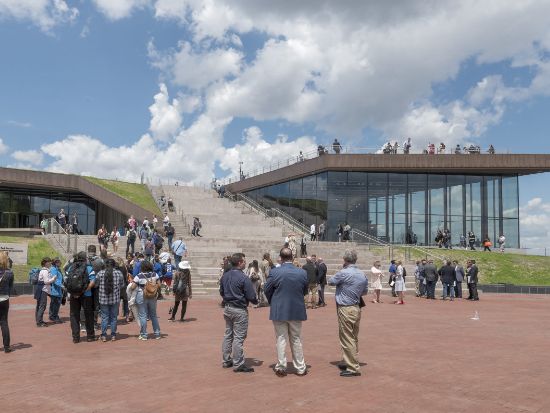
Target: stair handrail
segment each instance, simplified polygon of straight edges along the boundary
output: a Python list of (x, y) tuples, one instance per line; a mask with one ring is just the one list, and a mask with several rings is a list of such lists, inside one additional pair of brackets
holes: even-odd
[(380, 239), (380, 238), (373, 236), (362, 231), (354, 228), (352, 228), (351, 233), (351, 240), (357, 242), (356, 237), (362, 238), (366, 240), (368, 244), (372, 243), (384, 246), (385, 247), (390, 247), (393, 245), (389, 243)]
[(246, 206), (267, 218), (275, 220), (279, 219), (283, 225), (287, 225), (291, 227), (293, 231), (298, 232), (304, 235), (309, 233), (308, 232), (307, 228), (301, 223), (282, 211), (276, 208), (267, 209), (249, 197), (241, 193), (234, 194), (226, 190), (224, 196), (236, 202), (241, 202), (241, 204)]
[[(52, 235), (52, 238), (55, 239), (64, 252), (68, 254), (77, 252), (78, 242), (78, 234), (74, 233), (70, 234), (58, 223), (56, 219), (52, 217), (47, 220), (47, 225), (45, 229), (45, 235)], [(74, 246), (75, 247), (71, 248), (71, 235), (73, 236)], [(66, 242), (64, 244), (61, 240), (61, 238), (66, 238)]]

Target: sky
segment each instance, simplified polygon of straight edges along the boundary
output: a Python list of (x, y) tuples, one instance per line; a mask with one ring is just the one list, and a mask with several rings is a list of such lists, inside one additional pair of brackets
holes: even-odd
[[(238, 174), (240, 161), (245, 172), (312, 150), (337, 138), (345, 146), (378, 149), (387, 141), (411, 136), (414, 151), (430, 143), (446, 142), (447, 148), (475, 144), (485, 149), (492, 143), (498, 152), (525, 153), (549, 153), (550, 71), (550, 1), (452, 0), (371, 0), (231, 0), (0, 0), (0, 165), (138, 181), (143, 173), (150, 181), (200, 183)], [(522, 247), (550, 247), (550, 173), (520, 178), (520, 220)]]

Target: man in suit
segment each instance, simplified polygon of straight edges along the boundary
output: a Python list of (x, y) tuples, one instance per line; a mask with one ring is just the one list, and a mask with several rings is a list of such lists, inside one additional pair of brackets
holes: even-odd
[(327, 283), (326, 275), (327, 273), (327, 267), (322, 258), (318, 257), (316, 259), (318, 274), (319, 290), (318, 295), (319, 293), (319, 298), (318, 305), (323, 307), (327, 305), (326, 304), (324, 298), (324, 290)]
[(243, 347), (244, 341), (247, 337), (248, 325), (248, 312), (247, 308), (249, 303), (258, 304), (255, 290), (250, 279), (244, 274), (243, 270), (246, 266), (245, 256), (241, 253), (236, 253), (231, 256), (232, 268), (223, 274), (220, 280), (220, 295), (222, 296), (224, 305), (224, 316), (226, 327), (222, 347), (223, 368), (229, 368), (233, 367), (233, 371), (237, 373), (239, 372), (248, 373), (254, 372), (254, 368), (245, 365), (245, 360)]
[(280, 250), (281, 266), (272, 269), (264, 289), (265, 294), (270, 304), (270, 319), (273, 323), (276, 337), (276, 344), (278, 361), (274, 369), (277, 376), (282, 377), (286, 376), (287, 361), (285, 351), (287, 340), (290, 344), (293, 364), (299, 376), (307, 375), (307, 368), (304, 360), (301, 335), (302, 322), (307, 319), (304, 297), (308, 292), (309, 281), (305, 270), (295, 267), (292, 263), (293, 256), (291, 250), (285, 247)]
[(328, 280), (329, 285), (336, 286), (335, 298), (337, 306), (337, 310), (339, 330), (339, 337), (343, 355), (343, 363), (339, 364), (340, 371), (340, 376), (347, 377), (360, 376), (360, 366), (358, 360), (358, 347), (359, 329), (361, 317), (361, 306), (362, 296), (368, 293), (368, 280), (366, 275), (356, 267), (357, 255), (356, 251), (348, 251), (344, 252), (343, 261), (343, 268)]
[(313, 309), (317, 308), (317, 304), (318, 302), (317, 298), (318, 282), (318, 273), (317, 268), (313, 262), (312, 257), (308, 256), (306, 259), (306, 264), (302, 267), (306, 272), (308, 279), (309, 284), (308, 289), (308, 296), (309, 308)]
[(453, 285), (456, 279), (455, 269), (451, 265), (451, 261), (446, 261), (444, 265), (439, 269), (438, 273), (441, 279), (443, 289), (442, 293), (442, 300), (446, 300), (450, 295), (450, 300), (454, 302), (454, 295), (455, 297)]
[(438, 274), (436, 266), (433, 264), (433, 260), (429, 260), (424, 266), (425, 277), (426, 281), (426, 289), (427, 299), (435, 299), (435, 288), (438, 278)]
[(463, 266), (461, 266), (457, 260), (454, 260), (453, 263), (455, 268), (456, 280), (456, 284), (454, 288), (455, 290), (455, 297), (458, 298), (462, 298), (462, 282), (464, 281), (465, 275), (465, 274)]
[(467, 263), (467, 278), (469, 294), (468, 300), (478, 301), (479, 300), (477, 288), (478, 278), (478, 268), (475, 264), (475, 260), (469, 260)]

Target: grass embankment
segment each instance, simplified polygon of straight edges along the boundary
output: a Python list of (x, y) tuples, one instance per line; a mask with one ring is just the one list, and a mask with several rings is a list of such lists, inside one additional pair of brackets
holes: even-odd
[(13, 270), (15, 278), (15, 282), (28, 282), (28, 273), (32, 267), (39, 267), (42, 258), (47, 256), (52, 258), (59, 255), (45, 239), (37, 237), (33, 238), (27, 237), (0, 236), (0, 242), (28, 244), (27, 264), (13, 264)]
[[(499, 253), (498, 251), (488, 252), (478, 251), (434, 249), (427, 249), (437, 255), (452, 260), (458, 260), (464, 267), (468, 259), (475, 259), (480, 272), (480, 283), (486, 284), (505, 283), (520, 285), (540, 285), (538, 286), (550, 285), (550, 275), (547, 268), (550, 267), (550, 257), (517, 254), (513, 253)], [(409, 255), (406, 251), (407, 247), (396, 247), (394, 251), (396, 259), (407, 257), (408, 260)], [(414, 260), (421, 259), (424, 257), (420, 252), (410, 249), (410, 259)], [(441, 261), (433, 259), (435, 264), (441, 266)]]
[(127, 200), (134, 203), (151, 212), (160, 216), (161, 212), (155, 200), (148, 189), (146, 185), (119, 181), (101, 179), (93, 177), (83, 177), (87, 180), (109, 191), (114, 193)]

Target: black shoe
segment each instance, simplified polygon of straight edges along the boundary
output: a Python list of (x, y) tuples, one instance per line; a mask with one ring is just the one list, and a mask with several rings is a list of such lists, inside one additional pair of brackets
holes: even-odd
[(95, 335), (94, 337), (87, 337), (87, 342), (91, 342), (96, 341)]
[(343, 371), (347, 370), (347, 365), (343, 363), (339, 363), (338, 366), (339, 369)]
[(238, 372), (249, 373), (254, 372), (254, 368), (246, 366), (244, 364), (240, 366), (232, 370), (237, 373)]
[(302, 373), (296, 373), (296, 375), (302, 377), (302, 376), (306, 376), (308, 374), (308, 370), (307, 369)]
[(348, 377), (361, 376), (361, 373), (359, 372), (354, 372), (347, 370), (343, 370), (345, 371), (341, 371), (340, 374), (341, 377)]
[(13, 350), (9, 347), (4, 347), (4, 351), (5, 353), (9, 353)]
[(73, 338), (73, 343), (76, 344), (80, 342), (80, 338)]
[(231, 361), (226, 361), (228, 362), (223, 362), (222, 365), (223, 368), (229, 368), (233, 367), (233, 362)]
[(284, 377), (288, 374), (287, 373), (285, 370), (281, 369), (274, 369), (275, 373), (278, 377)]

